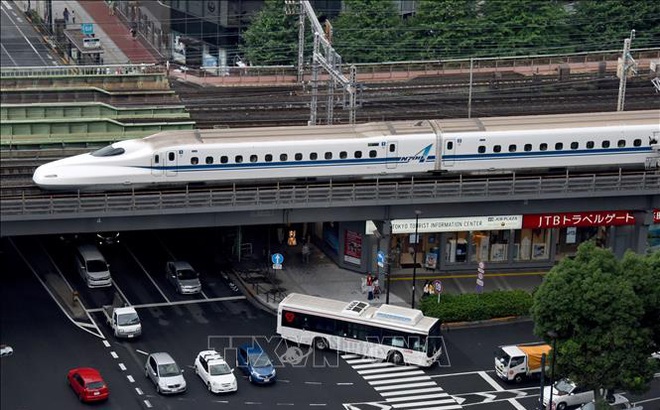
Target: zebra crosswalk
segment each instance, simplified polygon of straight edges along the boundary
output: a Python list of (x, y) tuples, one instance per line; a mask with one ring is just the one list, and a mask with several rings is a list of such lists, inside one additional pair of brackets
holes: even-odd
[(451, 396), (447, 393), (421, 369), (415, 366), (396, 366), (392, 363), (380, 361), (353, 354), (345, 354), (340, 356), (381, 395), (385, 401), (378, 403), (385, 404), (394, 409), (429, 410), (459, 410), (463, 407)]

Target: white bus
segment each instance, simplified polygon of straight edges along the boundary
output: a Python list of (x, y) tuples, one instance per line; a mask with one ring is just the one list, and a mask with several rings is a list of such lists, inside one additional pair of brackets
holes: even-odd
[(389, 361), (395, 364), (412, 364), (425, 367), (430, 366), (437, 361), (442, 351), (441, 322), (436, 318), (426, 317), (418, 310), (389, 305), (383, 305), (377, 308), (361, 301), (345, 302), (307, 295), (292, 293), (280, 302), (278, 310), (277, 332), (283, 339), (306, 345), (311, 345), (320, 350), (329, 348), (335, 350)]

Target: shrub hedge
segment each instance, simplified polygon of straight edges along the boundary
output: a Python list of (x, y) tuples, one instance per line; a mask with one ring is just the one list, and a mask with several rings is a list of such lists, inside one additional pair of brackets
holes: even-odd
[(436, 296), (428, 296), (422, 300), (420, 307), (424, 315), (439, 318), (445, 323), (449, 322), (472, 321), (483, 320), (501, 317), (528, 315), (533, 301), (532, 294), (523, 290), (501, 291), (497, 290), (480, 294), (451, 294), (441, 295), (439, 304)]

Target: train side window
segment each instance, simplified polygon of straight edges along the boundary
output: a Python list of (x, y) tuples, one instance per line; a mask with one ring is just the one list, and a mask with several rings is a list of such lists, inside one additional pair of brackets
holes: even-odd
[(355, 151), (354, 156), (356, 158), (362, 158), (362, 151)]
[(377, 151), (375, 150), (370, 150), (369, 153), (369, 157), (372, 158), (376, 158), (377, 156)]
[(541, 143), (539, 147), (539, 150), (542, 151), (547, 151), (548, 145), (547, 143)]
[(453, 141), (448, 141), (447, 144), (446, 149), (448, 150), (452, 150), (453, 148)]
[(532, 151), (532, 144), (525, 144), (524, 147), (524, 151), (527, 152)]
[(341, 151), (340, 154), (340, 158), (342, 159), (346, 159), (347, 157), (348, 156), (346, 151)]
[(509, 148), (509, 152), (514, 153), (512, 152), (516, 152), (517, 148), (518, 147), (514, 144), (510, 144), (508, 150)]
[(575, 150), (579, 148), (579, 143), (577, 142), (572, 142), (570, 146), (571, 148), (571, 149)]
[(220, 157), (220, 161), (223, 165), (224, 164), (228, 163), (228, 157), (226, 156), (222, 156)]
[(396, 145), (394, 144), (389, 144), (389, 152), (393, 153), (396, 152)]
[(304, 156), (300, 153), (296, 153), (295, 156), (295, 160), (297, 161), (301, 161), (303, 157)]
[(310, 157), (309, 155), (310, 160), (317, 160), (318, 158), (318, 154), (315, 152), (310, 153)]
[(563, 143), (560, 142), (555, 144), (555, 150), (563, 150)]
[(268, 162), (272, 162), (273, 158), (272, 154), (266, 154), (265, 157), (265, 161)]
[(283, 153), (281, 154), (280, 155), (280, 161), (284, 162), (288, 160), (288, 155), (284, 153)]
[(478, 153), (485, 153), (486, 151), (486, 147), (484, 146), (479, 146), (478, 149)]
[(332, 159), (333, 157), (333, 156), (332, 152), (326, 152), (325, 155), (325, 159), (328, 160)]
[(241, 155), (237, 155), (235, 158), (235, 162), (238, 163), (242, 163), (243, 161), (243, 156)]
[(633, 142), (633, 146), (638, 147), (640, 147), (642, 143), (641, 140), (642, 139), (635, 139)]
[(207, 156), (205, 160), (206, 164), (213, 164), (214, 161), (212, 156)]
[(620, 140), (618, 140), (617, 146), (620, 148), (622, 148), (626, 146), (626, 141), (622, 139)]
[(602, 141), (602, 145), (601, 143), (602, 148), (609, 148), (610, 146), (610, 142), (609, 140), (606, 140)]
[(191, 160), (190, 161), (192, 165), (196, 165), (200, 162), (199, 161), (198, 157), (191, 157)]
[(589, 149), (593, 149), (595, 145), (594, 141), (588, 141), (586, 144), (586, 148)]
[(155, 164), (159, 164), (159, 156), (157, 153), (154, 157), (154, 162)]
[(170, 152), (169, 151), (168, 156), (169, 161), (174, 161), (175, 159), (175, 154), (174, 152)]
[(496, 145), (494, 146), (493, 147), (493, 152), (497, 153), (501, 152), (501, 147), (500, 145)]
[(255, 163), (258, 162), (258, 156), (254, 154), (250, 156), (250, 161), (251, 163)]

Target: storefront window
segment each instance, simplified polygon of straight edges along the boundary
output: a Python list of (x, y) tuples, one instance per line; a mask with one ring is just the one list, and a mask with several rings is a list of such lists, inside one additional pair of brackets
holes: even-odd
[(451, 263), (463, 263), (467, 261), (467, 240), (468, 232), (452, 232), (447, 235), (447, 238), (445, 250), (445, 258), (446, 262)]
[(474, 262), (485, 261), (483, 262), (489, 261), (489, 254), (490, 236), (488, 231), (471, 231), (470, 254), (470, 261)]
[(532, 229), (523, 229), (521, 230), (516, 230), (514, 238), (514, 247), (513, 256), (514, 260), (521, 261), (527, 261), (531, 259), (532, 249)]

